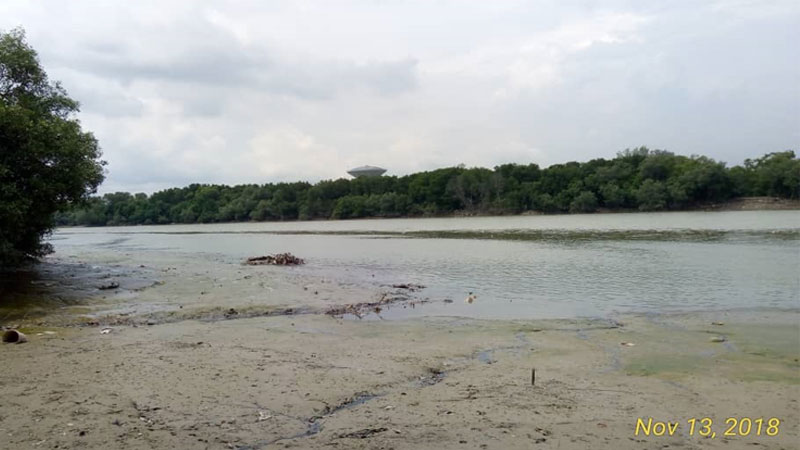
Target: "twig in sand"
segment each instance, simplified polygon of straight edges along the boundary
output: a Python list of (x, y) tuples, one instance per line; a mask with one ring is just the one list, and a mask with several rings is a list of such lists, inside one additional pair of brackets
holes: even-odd
[(581, 390), (594, 391), (609, 392), (613, 392), (624, 393), (633, 394), (633, 392), (624, 390), (605, 389), (593, 388), (567, 388), (567, 390)]

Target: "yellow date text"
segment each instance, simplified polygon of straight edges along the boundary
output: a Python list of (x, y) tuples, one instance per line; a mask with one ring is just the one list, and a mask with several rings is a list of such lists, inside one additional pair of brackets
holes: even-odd
[(657, 420), (651, 417), (647, 418), (637, 418), (634, 432), (634, 436), (670, 436), (687, 434), (691, 436), (698, 436), (708, 438), (716, 438), (717, 436), (734, 437), (763, 436), (771, 437), (779, 435), (781, 420), (774, 417), (770, 418), (730, 417), (719, 423), (708, 417), (696, 418), (690, 418), (684, 421)]

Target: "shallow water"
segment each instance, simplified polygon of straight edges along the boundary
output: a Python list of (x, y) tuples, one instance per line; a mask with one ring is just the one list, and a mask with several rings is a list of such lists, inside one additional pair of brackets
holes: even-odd
[[(800, 211), (754, 211), (750, 212), (711, 212), (414, 219), (85, 228), (60, 229), (51, 238), (57, 252), (70, 253), (100, 249), (124, 252), (164, 252), (185, 258), (188, 265), (196, 258), (210, 258), (237, 265), (244, 257), (288, 251), (307, 260), (307, 265), (288, 269), (300, 274), (374, 287), (400, 282), (426, 285), (421, 294), (432, 302), (412, 308), (392, 308), (380, 314), (384, 319), (428, 315), (452, 315), (489, 318), (538, 318), (606, 316), (616, 313), (768, 307), (800, 308)], [(469, 305), (463, 301), (471, 291), (478, 299)]]

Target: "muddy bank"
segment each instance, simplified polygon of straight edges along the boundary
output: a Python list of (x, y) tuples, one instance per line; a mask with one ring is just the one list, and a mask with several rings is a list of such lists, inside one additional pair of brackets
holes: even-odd
[[(226, 449), (314, 448), (571, 449), (594, 448), (792, 448), (800, 437), (800, 310), (748, 310), (678, 314), (622, 315), (604, 319), (500, 320), (445, 318), (381, 321), (375, 308), (404, 307), (425, 299), (425, 289), (406, 280), (370, 288), (330, 279), (311, 279), (289, 267), (249, 266), (201, 257), (186, 265), (186, 256), (152, 252), (123, 255), (100, 253), (59, 256), (44, 271), (68, 270), (34, 279), (38, 294), (71, 293), (60, 303), (13, 307), (17, 315), (0, 323), (19, 326), (29, 337), (29, 343), (0, 345), (4, 369), (0, 374), (0, 433), (7, 448)], [(727, 417), (778, 418), (781, 422), (777, 435), (723, 436)], [(681, 426), (673, 436), (635, 436), (636, 418), (678, 421)], [(709, 439), (689, 432), (688, 418), (712, 418), (718, 436)], [(378, 320), (358, 320), (350, 309), (356, 308)], [(387, 291), (401, 299), (387, 304)], [(99, 289), (110, 282), (120, 283), (117, 288)]]
[[(791, 448), (798, 438), (800, 384), (797, 358), (798, 312), (753, 312), (706, 315), (621, 318), (618, 327), (603, 321), (492, 321), (445, 319), (386, 322), (347, 321), (323, 315), (255, 318), (208, 323), (191, 321), (145, 327), (115, 327), (109, 335), (92, 328), (56, 328), (26, 344), (0, 346), (5, 369), (0, 377), (3, 406), (0, 429), (9, 448), (242, 448), (598, 448), (739, 448), (752, 445), (768, 448)], [(684, 421), (692, 417), (711, 417), (721, 425), (728, 416), (777, 417), (783, 422), (778, 436), (719, 437), (712, 439), (689, 436), (686, 428), (674, 437), (634, 437), (637, 416)], [(709, 340), (716, 335), (726, 336), (723, 345)], [(531, 369), (536, 368), (536, 385), (531, 385)]]
[(700, 210), (715, 211), (756, 211), (779, 210), (800, 210), (800, 200), (774, 197), (740, 197), (721, 203), (700, 205), (696, 209)]
[(49, 322), (59, 324), (74, 321), (82, 314), (102, 305), (110, 305), (137, 297), (138, 292), (157, 285), (161, 282), (156, 271), (143, 265), (121, 264), (101, 259), (90, 262), (58, 258), (47, 258), (39, 264), (12, 271), (0, 271), (0, 325), (9, 324)]
[(338, 316), (379, 318), (380, 314), (393, 308), (407, 308), (428, 301), (417, 285), (405, 283), (370, 286), (355, 285), (326, 277), (309, 277), (292, 272), (290, 267), (250, 266), (212, 259), (188, 262), (183, 255), (151, 253), (112, 258), (105, 251), (91, 254), (56, 256), (45, 259), (39, 266), (7, 274), (0, 284), (3, 295), (0, 305), (0, 326), (12, 327), (73, 326), (99, 326), (116, 325), (141, 326), (192, 320), (213, 321), (264, 316), (318, 314)]

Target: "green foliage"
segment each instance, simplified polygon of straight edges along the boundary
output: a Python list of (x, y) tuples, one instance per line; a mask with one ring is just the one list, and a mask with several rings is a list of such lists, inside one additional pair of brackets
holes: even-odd
[(534, 205), (533, 209), (536, 210), (547, 213), (557, 212), (558, 208), (555, 201), (551, 195), (547, 193), (543, 193), (536, 196), (534, 201)]
[(800, 162), (797, 158), (794, 151), (784, 151), (786, 152), (770, 153), (759, 159), (745, 161), (745, 167), (751, 171), (749, 178), (751, 193), (761, 193), (765, 195), (790, 198), (800, 198)]
[[(100, 151), (93, 134), (83, 131), (75, 115), (78, 111), (78, 103), (67, 96), (65, 90), (56, 82), (50, 82), (39, 62), (37, 54), (26, 42), (24, 33), (20, 28), (6, 33), (0, 31), (0, 266), (10, 265), (45, 254), (51, 249), (41, 241), (54, 225), (54, 214), (61, 209), (65, 209), (86, 199), (103, 180), (103, 162), (99, 161)], [(93, 209), (97, 200), (82, 208), (81, 223), (106, 224), (115, 217), (129, 217), (130, 210), (116, 211), (110, 216)]]
[(645, 211), (655, 211), (665, 209), (667, 205), (668, 195), (666, 186), (663, 182), (652, 179), (646, 179), (636, 192), (636, 197), (640, 210)]
[(756, 160), (749, 160), (745, 167), (726, 168), (724, 164), (702, 156), (688, 157), (642, 147), (621, 152), (612, 160), (596, 159), (585, 163), (571, 162), (542, 169), (535, 165), (504, 164), (493, 169), (453, 167), (399, 177), (390, 176), (370, 178), (327, 180), (311, 185), (307, 183), (286, 183), (242, 186), (192, 185), (158, 192), (152, 195), (116, 193), (93, 199), (83, 206), (66, 211), (58, 216), (59, 224), (84, 225), (185, 223), (204, 222), (339, 219), (439, 215), (457, 212), (507, 214), (533, 210), (548, 213), (571, 212), (592, 212), (601, 207), (609, 209), (637, 209), (651, 211), (687, 208), (697, 204), (723, 201), (735, 196), (754, 195), (798, 196), (798, 161), (792, 152), (775, 153)]
[(582, 213), (593, 212), (597, 209), (598, 203), (597, 199), (594, 193), (589, 191), (583, 191), (576, 196), (570, 204), (570, 212), (577, 213)]
[(604, 206), (611, 209), (625, 207), (628, 203), (626, 192), (615, 183), (611, 182), (604, 185), (600, 188), (600, 193), (603, 199)]

